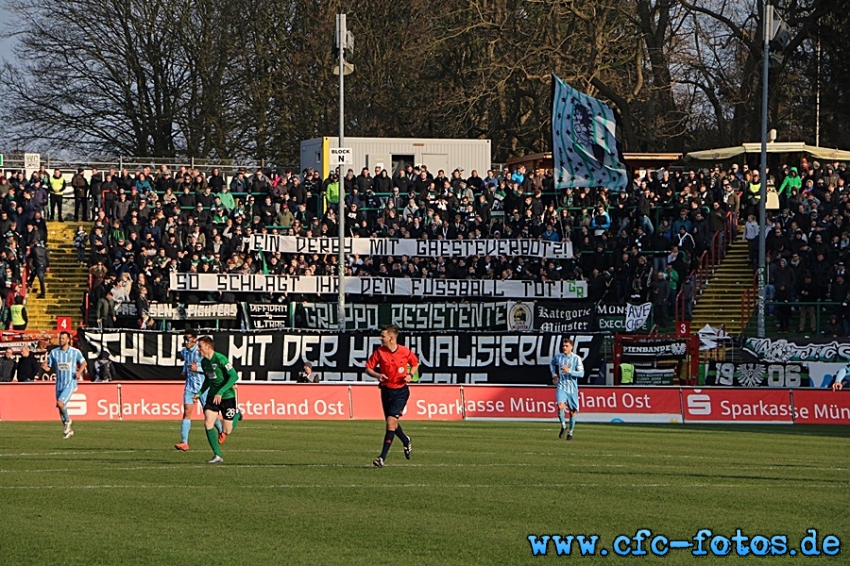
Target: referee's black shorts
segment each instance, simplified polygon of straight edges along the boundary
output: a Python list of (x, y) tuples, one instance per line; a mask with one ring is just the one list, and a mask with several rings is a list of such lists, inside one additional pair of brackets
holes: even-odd
[(385, 418), (392, 416), (397, 418), (401, 418), (410, 395), (409, 388), (406, 384), (402, 388), (394, 389), (386, 387), (381, 387), (381, 398), (383, 410)]

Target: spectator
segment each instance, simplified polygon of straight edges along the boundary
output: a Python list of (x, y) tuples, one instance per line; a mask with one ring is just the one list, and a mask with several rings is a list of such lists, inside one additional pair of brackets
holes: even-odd
[(0, 382), (11, 382), (15, 379), (17, 370), (17, 363), (13, 355), (11, 348), (6, 348), (3, 357), (0, 357)]
[(780, 260), (780, 268), (776, 271), (774, 284), (776, 289), (776, 313), (778, 318), (779, 332), (785, 333), (789, 332), (791, 313), (791, 302), (793, 298), (792, 292), (796, 284), (794, 273), (788, 266), (787, 262), (784, 258)]
[(693, 317), (693, 310), (695, 294), (694, 285), (691, 276), (686, 276), (681, 287), (681, 291), (683, 296), (685, 314), (684, 312), (685, 320), (690, 321)]
[(71, 184), (74, 194), (74, 218), (75, 222), (82, 220), (87, 222), (88, 214), (88, 197), (89, 183), (83, 174), (84, 169), (79, 168), (72, 179)]
[(230, 193), (242, 195), (250, 192), (250, 184), (246, 176), (246, 169), (240, 169), (230, 182)]
[(24, 345), (21, 350), (17, 368), (17, 376), (18, 382), (30, 382), (34, 381), (40, 369), (40, 361), (33, 355), (29, 346)]
[(95, 176), (93, 172), (92, 179), (92, 185), (91, 192), (96, 195), (99, 203), (102, 203), (102, 210), (107, 217), (112, 217), (116, 214), (114, 208), (115, 203), (118, 198), (119, 190), (114, 174), (107, 174), (104, 181), (100, 186), (100, 190), (95, 192)]
[(30, 286), (37, 276), (40, 286), (40, 291), (37, 298), (44, 298), (46, 293), (45, 274), (49, 272), (49, 258), (47, 250), (37, 235), (32, 246), (32, 272), (28, 283)]
[[(391, 191), (394, 186), (393, 179), (390, 178), (386, 169), (382, 169), (376, 166), (375, 171), (375, 176), (373, 180), (373, 188), (376, 193), (386, 193)], [(401, 186), (395, 186), (401, 194), (406, 194), (407, 190), (401, 192)]]
[(77, 250), (77, 262), (84, 265), (86, 262), (85, 258), (86, 244), (89, 235), (85, 231), (83, 225), (79, 226), (74, 238), (72, 246)]
[(823, 335), (828, 338), (835, 338), (844, 336), (843, 326), (840, 320), (838, 315), (832, 314), (830, 317), (828, 322), (825, 326), (823, 331)]
[(14, 299), (14, 303), (10, 308), (10, 323), (9, 330), (26, 330), (28, 322), (28, 314), (24, 302), (24, 298), (17, 294)]
[(812, 333), (817, 332), (816, 309), (814, 302), (817, 292), (812, 282), (812, 275), (808, 272), (804, 274), (802, 281), (799, 282), (796, 291), (796, 298), (801, 303), (799, 307), (800, 312), (799, 333), (805, 332), (806, 323), (810, 318)]
[(148, 298), (148, 292), (146, 286), (139, 287), (139, 293), (135, 300), (136, 312), (139, 318), (139, 327), (143, 330), (152, 329), (155, 323), (154, 319), (150, 315), (150, 302)]
[(213, 168), (211, 175), (208, 181), (208, 185), (213, 193), (220, 193), (226, 185), (223, 175), (221, 173), (220, 169), (216, 167), (217, 168)]
[(110, 382), (117, 378), (115, 367), (113, 363), (110, 359), (110, 353), (106, 350), (102, 350), (94, 364), (94, 382)]
[(299, 375), (297, 381), (300, 383), (317, 383), (321, 380), (319, 374), (313, 371), (312, 364), (309, 362), (305, 363), (302, 371)]
[(106, 293), (104, 297), (99, 300), (97, 304), (95, 317), (100, 328), (105, 329), (109, 329), (114, 328), (117, 321), (115, 306), (114, 296), (111, 290)]
[(253, 195), (259, 195), (262, 197), (270, 192), (271, 186), (262, 169), (257, 169), (253, 177), (251, 178), (250, 185), (248, 192)]
[(53, 176), (50, 179), (50, 209), (49, 220), (57, 219), (60, 223), (64, 221), (62, 211), (63, 199), (66, 183), (60, 169), (55, 169)]

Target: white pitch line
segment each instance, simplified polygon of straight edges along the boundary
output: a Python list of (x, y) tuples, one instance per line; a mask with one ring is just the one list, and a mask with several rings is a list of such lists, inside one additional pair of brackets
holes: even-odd
[[(617, 484), (605, 483), (536, 484), (429, 484), (425, 483), (417, 484), (279, 484), (253, 485), (231, 485), (231, 489), (265, 489), (269, 490), (312, 489), (427, 489), (431, 488), (444, 489), (517, 489), (540, 488), (544, 489), (563, 488), (580, 488), (625, 489), (648, 488), (671, 489), (717, 488), (746, 489), (764, 487), (764, 483), (734, 484), (717, 484), (703, 483), (681, 484), (647, 483)], [(209, 490), (209, 485), (143, 484), (133, 485), (92, 484), (84, 485), (0, 486), (0, 490), (98, 490), (179, 489), (188, 489)], [(771, 487), (797, 488), (797, 484), (772, 484)], [(822, 485), (816, 487), (839, 487), (843, 490), (848, 486)]]
[[(209, 468), (209, 466), (201, 463), (187, 463), (183, 464), (154, 466), (108, 467), (103, 466), (84, 468), (77, 467), (73, 468), (29, 469), (0, 470), (0, 473), (44, 473), (57, 472), (64, 473), (69, 472), (104, 471), (137, 471), (168, 470), (198, 468)], [(315, 463), (284, 463), (280, 464), (233, 464), (233, 467), (240, 469), (313, 468), (372, 468), (367, 464)], [(404, 463), (403, 467), (430, 468), (489, 468), (506, 467), (543, 468), (544, 466), (527, 463), (473, 463), (469, 464), (459, 463), (436, 463), (432, 464), (412, 463)], [(561, 466), (567, 466), (577, 468), (624, 468), (624, 465), (606, 464), (583, 464), (565, 463)]]
[[(54, 468), (31, 469), (27, 468), (0, 469), (0, 474), (37, 473), (103, 471), (139, 471), (185, 469), (195, 467), (207, 467), (200, 464), (178, 464), (172, 465), (153, 466), (111, 467), (100, 466), (96, 467)], [(506, 467), (549, 468), (543, 464), (521, 463), (458, 463), (454, 464), (442, 463), (426, 464), (412, 463), (403, 465), (407, 467), (437, 468), (446, 467), (473, 468), (478, 467)], [(280, 464), (234, 464), (240, 468), (295, 468), (304, 467), (327, 468), (341, 468), (362, 467), (357, 464), (327, 463), (284, 463)], [(606, 464), (566, 462), (558, 465), (560, 467), (579, 468), (625, 468), (625, 464)], [(736, 472), (752, 470), (757, 471), (787, 471), (787, 466), (733, 466), (729, 469)], [(834, 467), (804, 467), (807, 471), (830, 472), (846, 472), (848, 468)], [(650, 469), (691, 469), (690, 466), (660, 465), (644, 465)]]

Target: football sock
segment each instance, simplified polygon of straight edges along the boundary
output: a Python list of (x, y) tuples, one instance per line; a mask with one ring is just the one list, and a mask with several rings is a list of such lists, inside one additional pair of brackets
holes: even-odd
[(399, 425), (395, 431), (395, 436), (397, 436), (402, 442), (404, 446), (407, 446), (409, 442), (409, 439), (404, 433), (401, 426)]
[(232, 426), (231, 433), (235, 431), (239, 422), (240, 422), (242, 418), (242, 414), (241, 412), (237, 412), (234, 417), (233, 421), (232, 422)]
[(380, 457), (386, 459), (389, 450), (393, 441), (394, 437), (397, 433), (395, 431), (387, 430), (385, 433), (385, 437), (382, 451)]
[(67, 407), (63, 407), (65, 408), (59, 409), (59, 410), (61, 422), (64, 424), (68, 422), (69, 419), (67, 411)]
[(206, 434), (210, 445), (213, 451), (216, 456), (221, 456), (220, 447), (218, 437), (218, 431), (214, 428), (210, 429), (206, 429)]
[(575, 423), (575, 416), (573, 416), (571, 415), (569, 419), (569, 432), (572, 433), (574, 429)]
[(181, 433), (182, 443), (187, 444), (188, 442), (188, 438), (191, 427), (191, 420), (183, 418), (181, 422)]
[(562, 428), (566, 428), (565, 410), (559, 410), (558, 413), (559, 420)]

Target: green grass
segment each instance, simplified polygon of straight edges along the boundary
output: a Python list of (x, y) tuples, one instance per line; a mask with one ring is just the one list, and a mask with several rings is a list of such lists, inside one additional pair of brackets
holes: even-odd
[[(528, 534), (598, 534), (607, 549), (615, 536), (646, 528), (674, 539), (691, 537), (700, 527), (729, 536), (739, 527), (746, 534), (787, 534), (793, 548), (809, 527), (837, 535), (850, 546), (850, 429), (841, 427), (711, 427), (578, 424), (574, 441), (557, 440), (557, 424), (405, 422), (405, 429), (414, 439), (414, 459), (407, 463), (397, 441), (383, 470), (370, 466), (382, 440), (382, 422), (272, 422), (248, 420), (223, 447), (225, 465), (207, 466), (210, 454), (200, 423), (193, 424), (188, 454), (171, 448), (179, 436), (179, 423), (75, 423), (76, 437), (63, 442), (60, 423), (0, 423), (0, 564), (188, 564), (379, 564), (410, 565), (562, 563), (636, 563), (640, 558), (553, 556), (532, 558)], [(765, 562), (788, 564), (845, 563), (850, 547), (834, 558), (702, 558), (700, 564)], [(696, 563), (686, 550), (672, 550), (666, 558), (647, 558), (667, 564)]]

